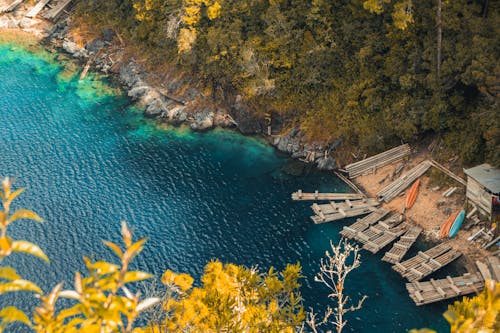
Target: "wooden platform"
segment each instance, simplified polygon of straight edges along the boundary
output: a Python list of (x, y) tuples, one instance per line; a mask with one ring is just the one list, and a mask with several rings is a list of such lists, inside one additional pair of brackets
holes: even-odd
[(345, 166), (345, 169), (351, 179), (365, 174), (374, 173), (376, 169), (402, 159), (411, 153), (410, 145), (406, 144), (400, 146), (396, 147), (382, 153), (372, 156), (361, 161), (356, 162)]
[(390, 263), (394, 264), (398, 262), (402, 259), (409, 249), (415, 242), (423, 229), (417, 226), (411, 226), (408, 230), (393, 246), (388, 252), (386, 252), (382, 260)]
[(53, 21), (57, 19), (62, 13), (65, 8), (70, 4), (72, 0), (61, 0), (57, 3), (58, 4), (43, 14), (43, 18)]
[(321, 201), (347, 200), (358, 200), (363, 199), (363, 195), (356, 193), (319, 193), (319, 191), (315, 191), (314, 193), (301, 192), (303, 191), (299, 189), (297, 192), (293, 192), (291, 196), (293, 201), (310, 201), (314, 200)]
[(319, 205), (315, 203), (311, 206), (316, 215), (310, 218), (317, 224), (329, 222), (351, 217), (367, 214), (375, 210), (379, 203), (376, 199), (370, 198), (371, 199), (353, 200), (354, 201), (348, 200), (339, 203), (331, 202), (327, 204), (321, 204)]
[(424, 174), (432, 165), (430, 161), (425, 160), (412, 169), (406, 174), (400, 178), (396, 180), (387, 186), (377, 193), (377, 196), (380, 201), (390, 202), (394, 198), (397, 196), (414, 182), (418, 178)]
[(6, 5), (1, 8), (0, 9), (0, 13), (6, 13), (14, 11), (24, 0), (14, 0), (13, 2), (8, 5)]
[(431, 279), (430, 281), (422, 282), (415, 281), (405, 285), (411, 298), (418, 306), (456, 297), (479, 292), (484, 288), (484, 281), (482, 277), (479, 273), (467, 273), (461, 276), (453, 277), (448, 276), (444, 279), (437, 280)]
[(340, 235), (349, 239), (353, 239), (358, 232), (363, 231), (383, 218), (391, 211), (383, 208), (378, 208), (373, 212), (365, 217), (357, 220), (356, 222), (349, 226), (344, 226), (342, 231), (340, 231)]
[(485, 280), (493, 280), (500, 283), (500, 258), (493, 256), (488, 256), (484, 262), (475, 262), (479, 272), (469, 273), (457, 277), (453, 277), (448, 276), (444, 279), (437, 280), (431, 279), (430, 281), (422, 282), (414, 281), (405, 285), (412, 300), (418, 305), (427, 304), (447, 299), (479, 292), (484, 288)]
[(39, 13), (51, 0), (40, 0), (26, 15), (26, 17), (33, 18), (35, 18)]
[(397, 272), (410, 281), (420, 280), (450, 263), (462, 255), (460, 252), (452, 249), (450, 245), (446, 243), (442, 243), (424, 252), (420, 252), (414, 257), (403, 262), (395, 264), (392, 268)]
[(408, 225), (403, 222), (402, 216), (397, 215), (393, 215), (382, 221), (377, 222), (361, 231), (356, 232), (353, 236), (355, 240), (363, 244), (363, 249), (367, 250), (373, 253), (376, 253), (400, 236), (406, 231)]

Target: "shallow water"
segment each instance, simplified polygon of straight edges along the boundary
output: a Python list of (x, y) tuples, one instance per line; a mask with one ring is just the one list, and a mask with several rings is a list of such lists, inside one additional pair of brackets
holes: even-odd
[[(302, 290), (306, 307), (325, 308), (327, 291), (312, 279), (330, 239), (338, 241), (338, 232), (347, 221), (317, 226), (309, 220), (310, 210), (307, 203), (293, 203), (289, 194), (299, 188), (304, 190), (347, 191), (346, 186), (330, 174), (313, 172), (301, 177), (288, 176), (283, 170), (289, 160), (259, 140), (220, 130), (204, 133), (194, 133), (186, 129), (161, 128), (144, 119), (117, 90), (92, 74), (81, 83), (70, 70), (65, 69), (55, 61), (56, 55), (41, 51), (33, 54), (18, 46), (3, 44), (0, 48), (0, 175), (17, 176), (16, 185), (29, 188), (16, 204), (37, 211), (47, 222), (42, 225), (26, 222), (18, 223), (9, 230), (13, 238), (30, 240), (40, 245), (52, 260), (49, 265), (25, 255), (14, 255), (6, 261), (47, 290), (60, 281), (72, 282), (74, 270), (83, 271), (82, 255), (115, 260), (101, 243), (102, 239), (118, 241), (120, 221), (125, 220), (135, 228), (136, 236), (149, 238), (146, 248), (136, 262), (138, 268), (159, 275), (167, 268), (200, 276), (204, 265), (213, 258), (266, 269), (272, 265), (281, 269), (288, 263), (302, 262), (305, 277)], [(352, 295), (365, 294), (369, 296), (362, 310), (348, 316), (349, 326), (346, 332), (405, 332), (408, 328), (431, 327), (444, 332), (446, 325), (440, 314), (446, 309), (444, 303), (417, 308), (408, 297), (402, 279), (380, 260), (380, 256), (362, 252), (362, 266), (352, 274), (347, 291)], [(2, 295), (0, 299), (2, 305), (13, 303), (29, 310), (35, 302), (26, 295)]]

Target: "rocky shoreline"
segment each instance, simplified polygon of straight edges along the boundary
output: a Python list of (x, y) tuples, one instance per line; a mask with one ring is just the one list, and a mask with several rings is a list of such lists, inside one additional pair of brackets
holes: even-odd
[[(245, 135), (261, 135), (278, 150), (289, 154), (292, 158), (314, 164), (321, 170), (332, 170), (336, 168), (336, 160), (332, 157), (335, 149), (341, 144), (340, 140), (328, 145), (306, 142), (304, 132), (298, 127), (284, 132), (279, 119), (270, 124), (264, 119), (254, 116), (238, 94), (232, 101), (223, 103), (215, 102), (210, 96), (204, 96), (197, 87), (197, 82), (174, 69), (166, 77), (158, 78), (152, 71), (145, 69), (141, 63), (132, 57), (126, 57), (126, 50), (120, 37), (111, 29), (101, 30), (98, 38), (76, 42), (72, 36), (71, 16), (53, 25), (41, 20), (25, 18), (24, 13), (29, 8), (21, 8), (13, 13), (0, 15), (0, 28), (15, 30), (22, 30), (42, 38), (42, 43), (51, 48), (66, 52), (79, 62), (82, 67), (107, 74), (118, 81), (133, 102), (144, 111), (144, 116), (162, 123), (177, 125), (186, 124), (194, 131), (203, 131), (218, 127), (234, 129)], [(273, 125), (272, 131), (268, 125)]]

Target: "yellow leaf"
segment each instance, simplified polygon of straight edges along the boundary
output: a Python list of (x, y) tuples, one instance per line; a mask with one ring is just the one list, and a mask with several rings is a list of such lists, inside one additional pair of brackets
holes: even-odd
[(120, 259), (122, 258), (123, 254), (122, 250), (120, 249), (118, 245), (112, 242), (108, 241), (103, 241), (103, 243), (116, 253)]
[(25, 323), (25, 324), (30, 326), (32, 324), (31, 323), (27, 315), (22, 311), (16, 308), (16, 307), (11, 306), (9, 307), (3, 308), (0, 312), (0, 316), (2, 319), (4, 323), (19, 322)]
[(37, 215), (37, 214), (30, 210), (25, 209), (21, 209), (14, 212), (7, 221), (8, 224), (13, 222), (19, 219), (29, 219), (34, 220), (38, 222), (43, 222), (43, 219)]
[(11, 267), (0, 267), (0, 278), (7, 280), (14, 280), (21, 279), (21, 278), (17, 273), (15, 269)]
[(26, 253), (38, 257), (47, 262), (49, 262), (48, 258), (42, 250), (36, 245), (32, 243), (25, 241), (14, 241), (12, 244), (11, 249), (12, 251)]
[(7, 293), (5, 292), (26, 291), (30, 291), (34, 292), (38, 294), (42, 294), (43, 292), (42, 291), (37, 285), (30, 281), (19, 279), (6, 283), (0, 283), (0, 294)]
[(124, 283), (127, 283), (139, 281), (151, 278), (152, 276), (153, 275), (140, 271), (130, 271), (132, 272), (127, 272), (124, 277)]

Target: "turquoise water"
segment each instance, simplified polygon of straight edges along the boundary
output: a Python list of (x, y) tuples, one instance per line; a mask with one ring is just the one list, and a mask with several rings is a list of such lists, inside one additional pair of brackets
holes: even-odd
[[(149, 237), (146, 249), (136, 261), (136, 267), (159, 276), (166, 269), (187, 272), (199, 278), (205, 264), (213, 258), (245, 265), (257, 265), (264, 270), (273, 265), (281, 270), (288, 263), (302, 262), (305, 277), (302, 290), (306, 306), (320, 309), (327, 304), (327, 290), (312, 280), (331, 238), (337, 241), (342, 222), (316, 226), (309, 220), (310, 210), (307, 203), (293, 203), (289, 194), (299, 188), (306, 190), (345, 191), (347, 187), (329, 174), (312, 172), (302, 177), (289, 176), (283, 170), (290, 161), (257, 139), (243, 137), (233, 132), (218, 130), (207, 133), (194, 133), (184, 129), (160, 128), (142, 118), (126, 99), (102, 80), (91, 76), (81, 83), (54, 60), (57, 55), (42, 52), (30, 53), (22, 48), (0, 44), (0, 175), (17, 176), (16, 185), (29, 188), (17, 204), (35, 210), (46, 220), (45, 224), (20, 223), (10, 228), (13, 238), (30, 240), (40, 245), (52, 260), (50, 264), (22, 255), (13, 255), (7, 262), (47, 290), (60, 281), (72, 282), (74, 270), (83, 271), (82, 256), (114, 258), (101, 243), (102, 238), (118, 241), (120, 221), (125, 220), (134, 227), (137, 237)], [(444, 332), (446, 325), (441, 316), (445, 303), (416, 308), (407, 295), (402, 279), (376, 256), (363, 251), (362, 266), (352, 274), (347, 290), (356, 300), (358, 293), (370, 296), (361, 310), (348, 316), (349, 327), (345, 332), (404, 332), (409, 328), (429, 326)], [(2, 305), (13, 303), (28, 310), (34, 301), (25, 295), (2, 295), (0, 299)]]

